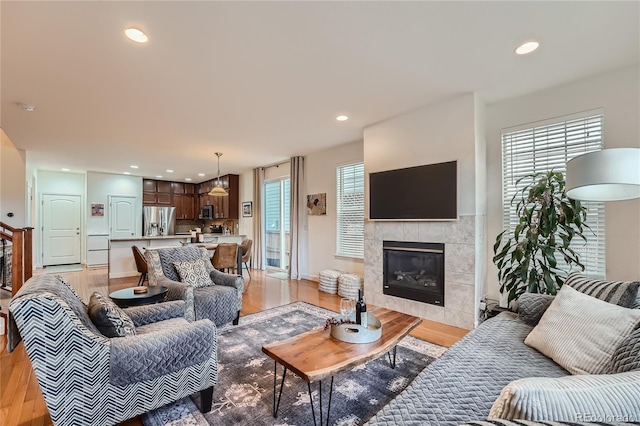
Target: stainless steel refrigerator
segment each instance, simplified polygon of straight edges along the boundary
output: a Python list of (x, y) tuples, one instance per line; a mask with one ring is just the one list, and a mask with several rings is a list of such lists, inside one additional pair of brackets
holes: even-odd
[(175, 207), (167, 207), (145, 206), (143, 208), (143, 236), (158, 236), (175, 235), (175, 228), (176, 216)]

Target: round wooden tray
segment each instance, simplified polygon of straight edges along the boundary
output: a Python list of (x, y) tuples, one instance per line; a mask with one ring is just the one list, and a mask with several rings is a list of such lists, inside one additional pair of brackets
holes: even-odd
[(148, 287), (144, 286), (137, 286), (139, 287), (134, 287), (133, 290), (134, 294), (143, 294), (148, 292)]

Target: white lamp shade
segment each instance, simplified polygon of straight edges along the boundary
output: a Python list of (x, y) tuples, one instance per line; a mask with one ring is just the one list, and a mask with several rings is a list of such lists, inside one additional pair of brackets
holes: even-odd
[(574, 158), (567, 162), (566, 177), (566, 192), (568, 197), (582, 201), (605, 201), (626, 200), (640, 197), (640, 148), (614, 148), (588, 153)]

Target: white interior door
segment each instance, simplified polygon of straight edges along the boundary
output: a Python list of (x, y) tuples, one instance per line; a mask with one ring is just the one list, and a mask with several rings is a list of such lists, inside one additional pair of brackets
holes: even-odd
[(42, 201), (43, 213), (43, 248), (42, 252), (43, 266), (80, 263), (81, 259), (81, 195), (51, 195), (45, 194)]
[(139, 197), (117, 196), (109, 196), (109, 203), (110, 229), (110, 238), (128, 238), (139, 236), (138, 233), (141, 226), (141, 219), (138, 211)]

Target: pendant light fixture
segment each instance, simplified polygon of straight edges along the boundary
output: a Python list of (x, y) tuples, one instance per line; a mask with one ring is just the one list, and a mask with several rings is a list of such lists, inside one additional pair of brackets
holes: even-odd
[(218, 174), (217, 181), (215, 185), (212, 190), (207, 194), (209, 195), (218, 197), (221, 196), (227, 196), (228, 194), (222, 186), (220, 179), (220, 167), (219, 165), (220, 161), (220, 157), (224, 154), (217, 152), (214, 154), (217, 156), (218, 160)]

